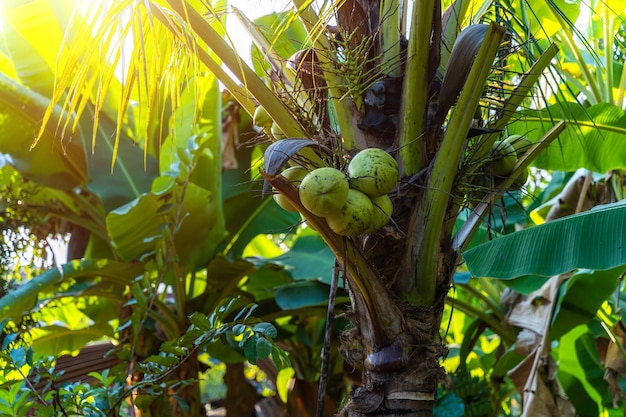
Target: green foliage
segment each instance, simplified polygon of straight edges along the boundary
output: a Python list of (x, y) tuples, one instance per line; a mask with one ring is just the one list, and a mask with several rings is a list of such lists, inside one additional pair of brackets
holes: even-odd
[[(80, 381), (60, 384), (55, 381), (63, 374), (55, 371), (54, 357), (40, 357), (35, 360), (33, 348), (19, 343), (9, 343), (13, 338), (5, 339), (0, 356), (2, 367), (0, 374), (0, 413), (13, 416), (25, 416), (36, 409), (39, 415), (50, 416), (65, 413), (78, 416), (106, 416), (124, 409), (128, 406), (125, 400), (132, 396), (137, 407), (146, 410), (156, 397), (171, 396), (173, 392), (196, 382), (193, 378), (189, 380), (175, 380), (168, 377), (180, 366), (221, 338), (226, 340), (236, 349), (245, 353), (247, 359), (252, 363), (270, 356), (279, 370), (291, 366), (290, 360), (284, 351), (275, 344), (274, 339), (277, 335), (276, 329), (272, 324), (260, 321), (252, 316), (256, 306), (249, 305), (236, 313), (232, 322), (224, 322), (225, 317), (231, 313), (236, 302), (232, 300), (223, 304), (209, 316), (197, 312), (190, 317), (191, 324), (181, 337), (164, 342), (157, 353), (148, 356), (137, 364), (137, 369), (144, 374), (142, 379), (129, 385), (123, 368), (128, 364), (123, 362), (114, 369), (89, 373), (97, 382), (91, 385)], [(125, 358), (124, 350), (110, 353)], [(178, 402), (185, 406), (182, 398)]]
[(606, 172), (616, 169), (626, 169), (625, 151), (623, 137), (626, 132), (626, 116), (622, 107), (607, 103), (601, 103), (588, 107), (583, 107), (578, 103), (559, 103), (540, 110), (525, 110), (523, 118), (509, 126), (509, 133), (524, 134), (529, 138), (535, 140), (544, 132), (552, 126), (554, 120), (565, 120), (569, 128), (562, 135), (534, 160), (534, 165), (540, 168), (549, 169), (557, 171), (574, 171), (579, 168), (586, 168), (595, 172)]
[(448, 392), (444, 394), (442, 390), (440, 390), (440, 399), (433, 413), (437, 417), (462, 417), (464, 414), (464, 404), (461, 398), (460, 398), (453, 392)]
[(58, 207), (54, 194), (32, 182), (24, 179), (12, 166), (7, 164), (0, 166), (0, 197), (2, 201), (0, 205), (0, 233), (4, 242), (0, 247), (0, 294), (4, 294), (9, 287), (29, 279), (39, 274), (48, 267), (50, 262), (46, 255), (47, 239), (59, 238), (60, 221), (50, 216), (49, 212)]
[(292, 277), (297, 280), (305, 280), (318, 279), (326, 284), (330, 284), (332, 277), (332, 271), (334, 260), (331, 252), (328, 247), (317, 233), (301, 233), (298, 238), (291, 247), (289, 251), (278, 257), (273, 258), (273, 262), (286, 265)]
[[(175, 372), (199, 356), (256, 363), (269, 357), (280, 371), (294, 364), (296, 378), (319, 380), (319, 353), (335, 255), (349, 262), (352, 298), (340, 289), (337, 302), (372, 308), (373, 326), (361, 314), (355, 335), (371, 332), (384, 341), (387, 324), (393, 336), (407, 329), (393, 326), (397, 305), (383, 310), (390, 281), (377, 287), (378, 272), (350, 246), (328, 246), (318, 234), (299, 227), (300, 215), (281, 211), (271, 199), (262, 199), (257, 168), (265, 146), (237, 109), (233, 110), (219, 92), (218, 80), (226, 85), (245, 111), (252, 112), (254, 96), (289, 136), (320, 135), (330, 143), (343, 139), (343, 149), (333, 149), (332, 164), (345, 164), (343, 151), (372, 145), (357, 127), (365, 90), (383, 75), (368, 70), (379, 57), (364, 56), (374, 41), (343, 32), (332, 39), (318, 36), (329, 9), (314, 10), (298, 0), (298, 10), (243, 22), (256, 35), (253, 72), (223, 40), (218, 6), (207, 14), (190, 7), (186, 26), (159, 11), (167, 3), (180, 13), (180, 2), (165, 2), (147, 12), (138, 2), (118, 2), (151, 31), (130, 28), (142, 47), (132, 51), (125, 85), (114, 76), (116, 66), (96, 54), (58, 52), (70, 12), (69, 2), (30, 1), (35, 18), (25, 19), (27, 9), (8, 7), (3, 34), (0, 89), (0, 150), (13, 159), (2, 168), (2, 196), (10, 196), (0, 213), (10, 239), (23, 223), (38, 242), (62, 230), (60, 224), (67, 221), (74, 243), (84, 229), (87, 245), (74, 261), (46, 270), (24, 270), (27, 279), (8, 277), (0, 299), (1, 318), (14, 318), (13, 331), (23, 331), (23, 319), (32, 313), (40, 326), (28, 333), (33, 349), (25, 348), (9, 330), (3, 339), (4, 385), (0, 392), (0, 414), (25, 415), (30, 407), (40, 407), (41, 416), (60, 411), (81, 415), (102, 415), (102, 410), (120, 409), (125, 399), (138, 392), (135, 405), (144, 410), (170, 392), (183, 411), (191, 407), (180, 394), (197, 383), (197, 377), (177, 378)], [(617, 293), (623, 267), (622, 202), (532, 228), (529, 189), (511, 193), (482, 213), (474, 205), (483, 199), (488, 206), (508, 189), (501, 183), (480, 184), (477, 197), (457, 187), (481, 163), (486, 149), (502, 134), (523, 133), (536, 141), (535, 154), (518, 164), (518, 172), (532, 161), (537, 168), (570, 171), (584, 166), (598, 172), (625, 168), (622, 150), (624, 79), (622, 63), (613, 62), (623, 44), (612, 42), (612, 27), (601, 2), (592, 2), (593, 36), (576, 45), (581, 33), (571, 28), (581, 11), (581, 2), (538, 1), (500, 3), (457, 2), (462, 11), (449, 22), (444, 45), (450, 48), (465, 20), (502, 22), (521, 53), (503, 54), (498, 37), (479, 39), (485, 50), (466, 59), (470, 82), (445, 98), (451, 102), (436, 129), (442, 132), (427, 162), (421, 153), (424, 130), (401, 127), (400, 152), (408, 173), (398, 188), (412, 189), (398, 207), (425, 207), (425, 214), (414, 216), (417, 234), (426, 236), (410, 264), (422, 269), (411, 278), (420, 282), (436, 277), (449, 226), (456, 221), (458, 231), (480, 218), (465, 253), (467, 271), (448, 303), (455, 311), (443, 326), (450, 343), (449, 372), (459, 368), (451, 391), (441, 393), (435, 416), (493, 415), (502, 404), (504, 414), (514, 414), (512, 384), (506, 377), (524, 358), (513, 350), (520, 329), (506, 322), (507, 312), (516, 305), (499, 303), (506, 284), (529, 295), (556, 273), (575, 271), (560, 287), (547, 320), (559, 364), (558, 379), (581, 415), (596, 415), (613, 407), (596, 346), (622, 318), (617, 305), (605, 302)], [(28, 384), (52, 376), (53, 361), (41, 355), (78, 350), (85, 342), (103, 337), (119, 338), (121, 358), (129, 362), (143, 356), (135, 367), (93, 374), (101, 383), (93, 387), (79, 382), (35, 393)], [(296, 50), (314, 45), (322, 49), (316, 82), (324, 81), (316, 99), (284, 63)], [(421, 124), (429, 113), (425, 69), (428, 57), (407, 64), (416, 75), (409, 77), (406, 122)], [(67, 44), (76, 44), (78, 53), (100, 50), (116, 26), (93, 32), (94, 21), (77, 17), (79, 24), (68, 28)], [(410, 52), (429, 53), (431, 9), (416, 8)], [(381, 40), (390, 73), (398, 73), (393, 56), (400, 51), (399, 38), (392, 46), (384, 34)], [(559, 120), (567, 120), (568, 130), (550, 145), (545, 133)], [(540, 202), (548, 204), (563, 182), (555, 172)], [(468, 129), (478, 124), (498, 130), (467, 140)], [(64, 88), (54, 91), (55, 56), (70, 69), (56, 74)], [(406, 217), (390, 226), (394, 239), (405, 238)], [(421, 302), (429, 307), (438, 287), (426, 285)], [(386, 1), (387, 9), (403, 28), (408, 18)], [(562, 39), (563, 55), (545, 43), (547, 38)], [(128, 386), (127, 372), (140, 371), (143, 379)], [(526, 91), (539, 80), (555, 91)], [(458, 61), (443, 59), (440, 70), (457, 69)], [(224, 165), (222, 145), (236, 149)], [(221, 61), (236, 75), (238, 82), (220, 71)], [(557, 70), (538, 68), (550, 61), (561, 63)], [(315, 101), (324, 96), (323, 110), (334, 116), (327, 119)], [(344, 373), (339, 358), (333, 364), (336, 376)], [(386, 34), (399, 31), (388, 17)], [(413, 194), (423, 192), (428, 196), (414, 205)], [(594, 42), (596, 53), (577, 53)], [(415, 301), (414, 294), (399, 293), (406, 303)], [(292, 348), (289, 355), (277, 346), (277, 340)], [(287, 402), (285, 380), (277, 387)], [(56, 127), (73, 137), (56, 138)], [(90, 64), (78, 72), (79, 57)], [(469, 279), (469, 274), (501, 280)], [(470, 202), (458, 215), (460, 200)], [(38, 136), (39, 122), (50, 119)], [(67, 105), (65, 114), (51, 103)], [(202, 74), (204, 63), (214, 74)], [(528, 43), (529, 33), (541, 40)], [(40, 143), (29, 151), (34, 136)], [(528, 71), (539, 57), (541, 65)], [(104, 22), (118, 21), (108, 14)]]
[[(604, 270), (626, 265), (626, 261), (620, 248), (626, 235), (620, 226), (624, 223), (617, 219), (623, 218), (626, 207), (625, 202), (619, 202), (560, 220), (550, 222), (499, 238), (464, 252), (464, 259), (472, 275), (506, 279), (514, 278), (526, 275), (537, 275), (550, 276), (580, 268), (588, 268)], [(524, 248), (524, 255), (520, 256), (520, 248)], [(603, 230), (602, 236), (598, 234), (597, 230)], [(610, 229), (604, 225), (613, 225)], [(597, 256), (600, 251), (603, 256)]]
[(582, 269), (577, 271), (563, 284), (559, 298), (554, 310), (551, 328), (551, 338), (558, 339), (579, 325), (588, 323), (595, 318), (603, 303), (613, 295), (618, 287), (620, 278), (626, 270), (625, 266), (616, 269), (604, 271), (598, 270), (588, 270)]
[(40, 357), (34, 361), (32, 347), (17, 346), (9, 349), (4, 346), (0, 356), (0, 360), (3, 364), (0, 380), (2, 384), (0, 391), (0, 414), (15, 416), (28, 416), (36, 409), (37, 415), (48, 416), (65, 415), (69, 414), (78, 416), (103, 417), (107, 415), (108, 410), (119, 407), (121, 398), (124, 394), (125, 383), (123, 373), (110, 374), (108, 369), (99, 374), (94, 373), (90, 375), (98, 380), (99, 384), (95, 386), (79, 382), (70, 383), (58, 386), (55, 381), (61, 375), (54, 370), (54, 357)]

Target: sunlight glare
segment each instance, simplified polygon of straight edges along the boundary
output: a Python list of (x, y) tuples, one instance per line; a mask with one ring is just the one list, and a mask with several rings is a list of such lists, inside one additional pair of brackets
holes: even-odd
[[(237, 9), (249, 19), (253, 20), (268, 14), (282, 12), (289, 10), (293, 4), (292, 0), (276, 0), (274, 1), (260, 0), (253, 1), (249, 0), (230, 0), (229, 5), (234, 8)], [(233, 14), (229, 14), (227, 20), (227, 35), (234, 48), (247, 64), (252, 65), (251, 60), (251, 48), (252, 42), (250, 37), (238, 18)]]

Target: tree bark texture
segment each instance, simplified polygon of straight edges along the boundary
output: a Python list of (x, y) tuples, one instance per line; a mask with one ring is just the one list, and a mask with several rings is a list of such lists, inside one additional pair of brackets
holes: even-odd
[[(391, 346), (376, 352), (382, 356), (402, 357), (401, 361), (372, 360), (355, 354), (354, 350), (343, 349), (347, 362), (362, 369), (362, 384), (352, 392), (348, 402), (340, 415), (350, 417), (403, 416), (419, 417), (432, 416), (437, 400), (436, 396), (438, 384), (445, 378), (445, 372), (438, 361), (447, 355), (447, 349), (443, 346), (439, 331), (448, 284), (445, 290), (438, 291), (439, 297), (436, 303), (429, 309), (405, 308), (405, 331)], [(347, 336), (347, 343), (354, 343), (351, 339), (359, 335), (353, 334)], [(387, 363), (393, 364), (386, 368)]]

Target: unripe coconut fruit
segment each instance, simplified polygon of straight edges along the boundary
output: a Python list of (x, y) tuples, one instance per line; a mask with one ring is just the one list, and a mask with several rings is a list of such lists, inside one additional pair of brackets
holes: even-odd
[(509, 143), (502, 141), (495, 141), (490, 151), (491, 159), (486, 168), (488, 172), (496, 176), (504, 177), (510, 174), (517, 160), (517, 155), (513, 146)]
[(277, 140), (285, 139), (287, 137), (280, 128), (278, 124), (274, 121), (271, 125), (271, 132), (274, 138)]
[(351, 187), (360, 191), (373, 198), (387, 194), (393, 189), (399, 178), (398, 164), (392, 156), (383, 150), (378, 148), (368, 148), (359, 152), (350, 162), (347, 169)]
[(255, 110), (253, 117), (253, 124), (260, 127), (265, 128), (269, 128), (273, 125), (273, 120), (265, 108), (259, 105)]
[[(286, 169), (280, 174), (291, 182), (297, 187), (299, 187), (302, 180), (310, 171), (301, 166), (294, 166)], [(287, 211), (293, 212), (297, 212), (297, 209), (281, 194), (277, 192), (273, 194), (273, 198), (280, 207)]]
[(381, 228), (387, 224), (393, 211), (393, 205), (391, 199), (387, 194), (382, 196), (371, 199), (373, 205), (373, 209), (369, 227), (368, 228), (365, 233), (373, 233)]
[(530, 171), (528, 167), (527, 167), (516, 177), (511, 186), (512, 187), (510, 188), (515, 190), (520, 189), (524, 186), (528, 179), (530, 175)]
[(313, 229), (311, 230), (317, 231), (317, 229), (308, 221), (300, 214), (301, 220), (306, 226), (308, 228)]
[(520, 135), (511, 135), (504, 140), (504, 142), (511, 144), (514, 148), (519, 159), (533, 144), (529, 139), (524, 136)]
[(371, 200), (366, 194), (354, 189), (349, 189), (345, 205), (338, 211), (326, 217), (327, 225), (336, 233), (345, 236), (355, 236), (364, 233), (370, 226), (374, 207)]
[(299, 190), (300, 199), (304, 207), (312, 213), (318, 216), (325, 217), (339, 211), (347, 201), (349, 186), (346, 176), (340, 171), (331, 167), (322, 167), (309, 172), (302, 180)]

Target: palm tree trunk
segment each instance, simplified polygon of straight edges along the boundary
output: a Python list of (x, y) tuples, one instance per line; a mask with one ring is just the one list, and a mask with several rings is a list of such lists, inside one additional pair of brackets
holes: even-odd
[[(455, 268), (458, 255), (446, 243), (442, 243), (439, 258), (434, 302), (429, 307), (419, 307), (402, 299), (402, 292), (391, 291), (391, 297), (403, 315), (402, 330), (391, 345), (384, 347), (361, 360), (363, 372), (362, 385), (353, 392), (343, 412), (344, 416), (354, 417), (393, 416), (406, 416), (417, 417), (432, 416), (437, 400), (437, 387), (446, 377), (445, 371), (441, 366), (439, 361), (448, 354), (440, 333), (440, 326), (445, 306), (445, 302)], [(361, 345), (368, 346), (366, 342), (359, 340)]]
[[(363, 381), (361, 386), (352, 392), (350, 399), (342, 412), (343, 416), (355, 417), (394, 416), (406, 416), (417, 417), (432, 416), (437, 400), (437, 386), (445, 377), (445, 372), (440, 363), (440, 359), (446, 356), (448, 350), (443, 346), (440, 334), (440, 326), (444, 305), (446, 291), (438, 291), (439, 297), (436, 303), (428, 309), (419, 309), (411, 308), (405, 309), (406, 316), (404, 332), (392, 345), (379, 351), (383, 357), (403, 356), (400, 361), (363, 361)], [(388, 369), (385, 365), (390, 363), (395, 363)], [(351, 358), (346, 358), (349, 363)]]

